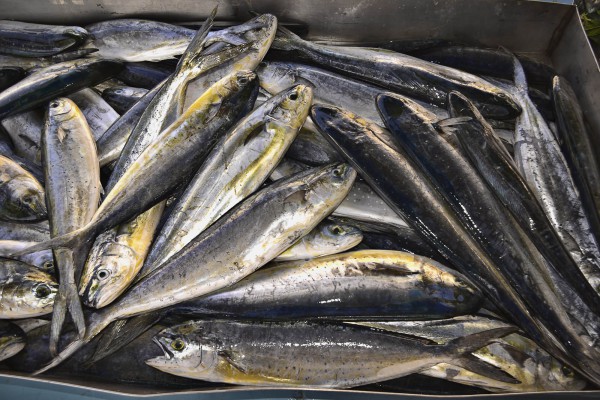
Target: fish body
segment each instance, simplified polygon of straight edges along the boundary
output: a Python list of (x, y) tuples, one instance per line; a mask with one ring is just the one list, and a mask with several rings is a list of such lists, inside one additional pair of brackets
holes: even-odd
[(50, 231), (48, 221), (44, 221), (33, 223), (18, 223), (4, 222), (0, 223), (0, 240), (11, 240), (20, 241), (39, 242), (51, 239), (50, 238)]
[(102, 96), (105, 101), (113, 107), (116, 112), (123, 114), (127, 111), (145, 95), (149, 91), (148, 89), (123, 86), (116, 86), (102, 91)]
[(359, 229), (351, 225), (345, 225), (328, 222), (323, 222), (292, 246), (278, 256), (274, 261), (287, 261), (309, 259), (334, 254), (341, 253), (354, 247), (360, 243), (362, 239), (362, 234)]
[(107, 129), (119, 118), (119, 114), (98, 94), (93, 90), (88, 87), (68, 96), (78, 107), (83, 114), (93, 134), (96, 141), (103, 136)]
[(37, 165), (41, 165), (41, 149), (40, 144), (42, 132), (44, 128), (44, 111), (40, 108), (13, 115), (2, 120), (2, 125), (11, 138), (15, 148), (15, 152), (22, 157)]
[(126, 84), (132, 86), (151, 90), (170, 76), (174, 72), (175, 68), (174, 66), (164, 65), (160, 63), (146, 62), (142, 62), (138, 63), (126, 63), (122, 71), (116, 76)]
[(447, 94), (453, 90), (458, 90), (474, 99), (485, 115), (499, 119), (511, 119), (520, 113), (520, 108), (507, 92), (476, 76), (454, 69), (427, 62), (414, 57), (382, 49), (320, 45), (303, 40), (286, 29), (280, 29), (272, 48), (287, 51), (294, 51), (305, 59), (323, 66), (349, 75), (438, 106), (445, 106)]
[(9, 158), (0, 155), (0, 219), (5, 221), (16, 222), (33, 222), (42, 220), (47, 217), (46, 201), (44, 189), (35, 177)]
[(48, 314), (52, 312), (54, 300), (58, 290), (58, 285), (53, 277), (37, 268), (16, 260), (4, 259), (0, 259), (0, 318), (5, 319), (16, 319), (36, 317)]
[(75, 92), (80, 89), (94, 85), (118, 73), (123, 66), (120, 62), (111, 60), (87, 59), (66, 61), (43, 68), (32, 73), (22, 80), (0, 93), (0, 118), (2, 118), (32, 109), (52, 99)]
[[(99, 204), (101, 187), (99, 166), (93, 134), (82, 113), (72, 100), (60, 98), (50, 102), (46, 125), (42, 138), (43, 159), (45, 160), (46, 188), (51, 233), (52, 237), (63, 235), (81, 228), (91, 220)], [(86, 251), (85, 247), (76, 246), (72, 249), (55, 249), (54, 254), (60, 278), (60, 288), (53, 314), (52, 329), (55, 347), (68, 308), (72, 317), (76, 324), (81, 336), (86, 329), (79, 297), (77, 293), (77, 277), (82, 267)]]
[(312, 100), (312, 90), (306, 86), (298, 85), (283, 92), (264, 103), (243, 119), (216, 145), (173, 208), (171, 213), (154, 243), (143, 272), (139, 275), (143, 276), (169, 259), (231, 208), (255, 191), (264, 182), (283, 156), (307, 117)]
[[(37, 253), (28, 254), (17, 257), (17, 259), (34, 266), (52, 275), (54, 274), (54, 258), (51, 250), (45, 250)], [(28, 247), (36, 243), (35, 242), (14, 240), (0, 240), (0, 257), (9, 257), (14, 252)]]
[(21, 351), (26, 346), (26, 336), (22, 329), (16, 325), (8, 321), (0, 320), (0, 361), (6, 360)]
[(88, 34), (86, 30), (80, 27), (74, 26), (61, 26), (36, 24), (17, 21), (0, 20), (0, 52), (12, 55), (30, 57), (37, 57), (52, 56), (77, 45), (83, 42), (87, 38)]
[[(164, 330), (153, 339), (165, 352), (164, 356), (148, 360), (147, 364), (170, 374), (211, 381), (258, 386), (288, 386), (344, 388), (400, 377), (460, 356), (468, 349), (472, 350), (484, 345), (495, 336), (501, 336), (509, 332), (511, 328), (503, 328), (464, 338), (446, 345), (428, 345), (415, 339), (348, 325), (336, 325), (305, 322), (278, 323), (272, 322), (230, 322), (218, 321), (193, 321)], [(470, 345), (465, 344), (466, 338), (471, 340)]]
[(193, 317), (212, 316), (245, 319), (264, 319), (269, 320), (294, 319), (377, 320), (382, 319), (445, 318), (477, 311), (481, 301), (481, 296), (478, 290), (461, 274), (427, 258), (397, 251), (375, 250), (361, 250), (304, 260), (275, 263), (254, 273), (228, 288), (174, 306), (166, 313)]

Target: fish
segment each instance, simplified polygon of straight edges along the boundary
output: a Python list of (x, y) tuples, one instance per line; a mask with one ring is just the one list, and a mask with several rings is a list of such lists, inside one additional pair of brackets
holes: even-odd
[[(548, 328), (532, 315), (528, 304), (524, 302), (508, 277), (501, 273), (489, 257), (469, 235), (450, 207), (413, 163), (400, 147), (395, 144), (389, 132), (349, 112), (330, 106), (313, 105), (311, 113), (313, 119), (321, 131), (330, 141), (359, 172), (387, 203), (403, 216), (416, 232), (442, 256), (447, 260), (447, 264), (463, 273), (477, 285), (480, 290), (509, 318), (531, 337), (535, 337), (547, 351), (558, 355), (561, 360), (570, 358), (553, 337), (554, 333), (564, 335), (564, 333)], [(566, 331), (579, 346), (586, 344), (579, 343), (585, 339), (576, 336), (573, 327), (567, 327)], [(591, 378), (596, 374), (592, 371), (579, 371), (584, 375)], [(580, 364), (571, 359), (569, 365)], [(549, 310), (543, 310), (544, 315)]]
[(146, 89), (124, 86), (116, 86), (102, 91), (102, 98), (117, 112), (121, 114), (125, 113), (127, 111), (145, 95), (150, 90)]
[(67, 51), (52, 56), (42, 57), (25, 57), (0, 54), (0, 64), (4, 67), (16, 67), (24, 69), (31, 72), (39, 68), (47, 67), (54, 64), (67, 61), (70, 61), (83, 58), (97, 51), (97, 49), (75, 49), (77, 50)]
[(0, 91), (2, 91), (9, 87), (13, 85), (25, 77), (26, 74), (23, 68), (11, 66), (5, 66), (1, 63), (2, 67), (0, 69)]
[(55, 279), (50, 275), (33, 266), (27, 264), (17, 260), (5, 259), (0, 259), (0, 310), (0, 319), (18, 319), (36, 317), (48, 314), (52, 312), (54, 301), (58, 291), (58, 285)]
[(110, 126), (119, 118), (119, 114), (98, 94), (93, 90), (89, 88), (85, 88), (68, 96), (78, 107), (84, 115), (96, 141), (100, 139)]
[(255, 191), (267, 178), (283, 156), (307, 117), (312, 100), (312, 89), (302, 85), (297, 85), (273, 97), (257, 108), (244, 118), (229, 132), (215, 146), (186, 189), (173, 206), (172, 211), (153, 244), (140, 277), (144, 276), (173, 256), (230, 209)]
[(87, 306), (98, 309), (106, 306), (112, 302), (127, 289), (142, 267), (164, 209), (165, 203), (161, 202), (147, 212), (141, 214), (131, 222), (105, 232), (98, 236), (91, 250), (83, 270), (78, 292), (82, 298), (83, 303)]
[(32, 162), (25, 158), (21, 157), (15, 153), (14, 145), (11, 138), (4, 128), (0, 122), (0, 155), (4, 156), (9, 158), (20, 166), (24, 169), (32, 174), (39, 182), (43, 184), (44, 180), (43, 171), (41, 170), (40, 166)]
[(600, 159), (594, 149), (592, 139), (586, 127), (583, 113), (579, 105), (576, 95), (568, 81), (563, 77), (555, 76), (553, 80), (553, 100), (554, 110), (557, 116), (559, 144), (569, 167), (575, 185), (580, 195), (583, 207), (597, 243), (600, 243)]
[(340, 162), (343, 160), (340, 156), (318, 132), (309, 116), (285, 156), (310, 166), (316, 166), (323, 165), (335, 162)]
[(16, 21), (4, 20), (0, 20), (0, 52), (5, 54), (28, 57), (42, 57), (55, 55), (64, 51), (75, 47), (82, 43), (88, 36), (88, 32), (83, 28), (76, 26), (68, 26), (46, 25)]
[(35, 373), (41, 373), (59, 364), (92, 339), (111, 323), (117, 320), (155, 311), (229, 286), (244, 278), (274, 258), (298, 239), (310, 231), (332, 211), (346, 195), (356, 176), (356, 171), (345, 164), (335, 164), (303, 172), (269, 186), (250, 197), (229, 212), (167, 262), (133, 286), (115, 302), (100, 311), (89, 316), (89, 327), (84, 338), (71, 343), (47, 365)]
[[(58, 98), (49, 103), (46, 124), (42, 137), (42, 147), (46, 178), (46, 190), (52, 238), (77, 230), (89, 222), (98, 208), (102, 188), (94, 138), (83, 114), (72, 100), (65, 98)], [(85, 331), (85, 324), (83, 312), (77, 290), (77, 282), (87, 251), (87, 247), (82, 245), (67, 249), (54, 249), (54, 255), (60, 280), (59, 291), (53, 312), (50, 348), (54, 354), (60, 333), (68, 309), (81, 337)]]
[(85, 42), (86, 47), (99, 49), (97, 56), (107, 59), (115, 59), (128, 62), (157, 61), (173, 58), (184, 53), (196, 32), (190, 29), (175, 25), (156, 21), (126, 18), (99, 22), (85, 26), (89, 34), (89, 40)]
[(515, 97), (522, 105), (524, 112), (518, 119), (514, 137), (515, 160), (517, 168), (524, 178), (545, 212), (562, 242), (593, 288), (600, 294), (600, 250), (582, 205), (581, 199), (574, 183), (565, 158), (554, 135), (527, 95), (527, 84), (523, 70), (517, 59), (514, 59), (516, 92)]
[[(393, 211), (381, 197), (374, 192), (368, 184), (360, 180), (356, 180), (349, 194), (333, 213), (334, 216), (364, 222), (369, 222), (388, 225), (396, 227), (408, 227), (407, 223), (394, 211)], [(285, 157), (275, 169), (271, 175), (271, 180), (277, 180), (297, 172), (308, 169), (309, 166)]]
[(237, 47), (246, 46), (245, 51), (224, 63), (220, 68), (215, 68), (200, 76), (190, 83), (183, 95), (184, 99), (183, 108), (187, 108), (197, 98), (216, 82), (232, 72), (243, 70), (254, 70), (262, 60), (270, 48), (276, 33), (278, 22), (276, 17), (270, 14), (262, 14), (243, 24), (220, 31), (219, 36), (207, 40), (207, 47), (202, 52), (208, 56), (216, 51), (223, 51), (232, 40), (231, 36), (240, 43)]
[(278, 256), (274, 261), (286, 261), (301, 260), (341, 253), (354, 247), (360, 243), (362, 239), (362, 234), (359, 229), (351, 225), (344, 225), (328, 222), (323, 222), (314, 229), (285, 251)]
[(304, 40), (285, 28), (280, 28), (272, 46), (276, 50), (293, 51), (302, 58), (319, 65), (375, 84), (396, 92), (410, 96), (445, 108), (447, 95), (451, 90), (458, 90), (474, 99), (486, 117), (492, 117), (496, 119), (511, 119), (520, 114), (520, 108), (507, 92), (476, 76), (454, 69), (423, 61), (414, 57), (388, 50), (368, 48), (319, 45)]
[(44, 128), (45, 118), (44, 111), (42, 108), (39, 108), (17, 114), (3, 119), (1, 123), (4, 128), (12, 140), (16, 154), (26, 159), (30, 162), (41, 167), (41, 149), (40, 144), (42, 132)]
[(9, 158), (0, 155), (0, 220), (19, 223), (40, 221), (47, 218), (47, 213), (45, 193), (44, 189), (35, 177)]
[(581, 272), (569, 253), (565, 248), (544, 211), (542, 207), (518, 170), (511, 155), (506, 153), (504, 147), (499, 141), (493, 129), (487, 123), (472, 103), (459, 93), (451, 92), (449, 99), (450, 113), (452, 117), (467, 117), (472, 120), (453, 126), (454, 135), (460, 143), (461, 149), (487, 183), (489, 187), (511, 213), (517, 222), (558, 274), (573, 287), (587, 304), (594, 309), (600, 310), (600, 298)]
[(97, 142), (98, 155), (100, 166), (103, 167), (117, 160), (119, 157), (131, 133), (137, 124), (141, 116), (162, 86), (161, 83), (147, 93), (118, 119), (112, 124)]
[(3, 361), (13, 356), (21, 351), (26, 346), (26, 335), (20, 327), (8, 321), (0, 320), (0, 361)]
[[(54, 276), (54, 257), (51, 250), (46, 250), (36, 253), (28, 254), (18, 257), (19, 260), (36, 267)], [(35, 244), (35, 242), (15, 240), (0, 240), (0, 257), (7, 257), (15, 251), (20, 250)]]
[(18, 241), (41, 242), (50, 239), (50, 228), (47, 220), (34, 223), (18, 223), (4, 222), (0, 223), (0, 240), (14, 240)]
[(35, 71), (19, 82), (0, 93), (0, 119), (35, 108), (55, 98), (73, 93), (85, 87), (92, 86), (117, 74), (122, 67), (122, 63), (112, 60), (90, 59), (77, 60), (61, 62)]
[(395, 250), (407, 252), (417, 255), (421, 255), (435, 260), (439, 262), (446, 262), (443, 258), (412, 229), (408, 227), (386, 227), (382, 230), (374, 229), (369, 227), (365, 228), (365, 225), (359, 221), (357, 225), (362, 229), (363, 239), (361, 244), (371, 249)]
[(410, 337), (372, 330), (350, 325), (338, 325), (310, 322), (237, 322), (216, 320), (212, 321), (192, 321), (163, 330), (154, 338), (154, 342), (164, 351), (164, 355), (145, 361), (148, 365), (170, 374), (208, 381), (257, 386), (291, 386), (333, 388), (347, 388), (404, 376), (445, 361), (450, 361), (487, 344), (495, 338), (512, 332), (515, 328), (500, 328), (458, 339), (445, 345), (431, 345)]
[(158, 62), (142, 62), (138, 63), (126, 63), (122, 71), (116, 77), (125, 83), (125, 84), (136, 87), (143, 88), (150, 90), (154, 88), (170, 76), (175, 70), (175, 66), (168, 65)]

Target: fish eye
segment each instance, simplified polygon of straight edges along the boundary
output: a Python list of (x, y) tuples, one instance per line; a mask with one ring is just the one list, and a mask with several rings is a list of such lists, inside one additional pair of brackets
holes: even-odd
[(572, 369), (565, 365), (564, 364), (561, 368), (561, 371), (565, 376), (570, 378), (574, 376), (574, 372)]
[(244, 85), (248, 83), (249, 81), (249, 79), (245, 76), (240, 76), (242, 77), (238, 77), (237, 81), (240, 85)]
[(342, 169), (338, 167), (339, 168), (334, 169), (333, 172), (334, 175), (339, 177), (342, 176), (343, 171), (342, 170)]
[(289, 93), (291, 94), (287, 97), (292, 101), (294, 101), (298, 99), (298, 93), (294, 91), (295, 92)]
[(48, 297), (51, 293), (51, 290), (49, 286), (45, 284), (39, 284), (35, 289), (35, 297), (40, 298), (44, 298)]
[(44, 262), (42, 266), (44, 268), (42, 269), (49, 270), (54, 269), (54, 262), (51, 260), (47, 260), (49, 261)]
[(336, 235), (340, 235), (344, 232), (342, 228), (340, 226), (336, 225), (332, 228), (332, 233)]
[(101, 280), (103, 280), (109, 277), (110, 275), (110, 271), (106, 269), (99, 269), (97, 273), (97, 277)]
[(59, 107), (60, 103), (59, 105), (59, 102), (55, 101), (56, 102), (52, 102), (50, 105), (50, 107), (55, 108)]
[(178, 351), (182, 351), (185, 347), (185, 343), (182, 339), (178, 338), (171, 342), (171, 346), (174, 350)]

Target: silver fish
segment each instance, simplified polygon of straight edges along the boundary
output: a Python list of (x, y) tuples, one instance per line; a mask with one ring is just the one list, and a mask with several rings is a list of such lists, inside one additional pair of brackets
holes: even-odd
[(119, 118), (119, 114), (98, 94), (94, 90), (87, 88), (79, 91), (68, 96), (78, 107), (85, 117), (88, 124), (92, 131), (95, 141), (99, 140), (111, 125)]
[(36, 57), (51, 56), (62, 52), (83, 42), (88, 37), (88, 32), (83, 28), (76, 26), (45, 25), (16, 21), (4, 20), (0, 20), (0, 52), (17, 56)]
[(7, 157), (0, 156), (0, 220), (15, 222), (30, 222), (43, 220), (47, 217), (47, 213), (45, 195), (44, 189), (38, 181), (27, 171)]
[(40, 143), (42, 132), (44, 128), (44, 111), (41, 109), (36, 109), (11, 116), (2, 120), (2, 125), (10, 136), (15, 147), (15, 150), (18, 155), (32, 162), (37, 165), (41, 165), (41, 152)]
[[(54, 257), (51, 250), (45, 250), (40, 252), (28, 254), (17, 257), (17, 259), (34, 266), (50, 274), (54, 274)], [(0, 257), (8, 257), (15, 251), (21, 250), (35, 244), (35, 242), (12, 240), (0, 240)]]

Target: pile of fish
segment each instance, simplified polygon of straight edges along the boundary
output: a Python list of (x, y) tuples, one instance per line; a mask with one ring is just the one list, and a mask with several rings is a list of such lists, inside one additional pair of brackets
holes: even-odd
[[(352, 388), (419, 374), (494, 392), (578, 390), (600, 386), (600, 165), (576, 97), (568, 82), (543, 63), (507, 52), (454, 44), (385, 43), (386, 48), (353, 47), (305, 41), (281, 25), (272, 14), (259, 15), (242, 24), (213, 30), (216, 9), (198, 30), (154, 21), (127, 19), (100, 22), (81, 28), (0, 20), (0, 357), (2, 370), (52, 374), (160, 386), (208, 387), (209, 383), (266, 386)], [(438, 393), (454, 393), (439, 382)], [(419, 390), (400, 386), (397, 391)]]

